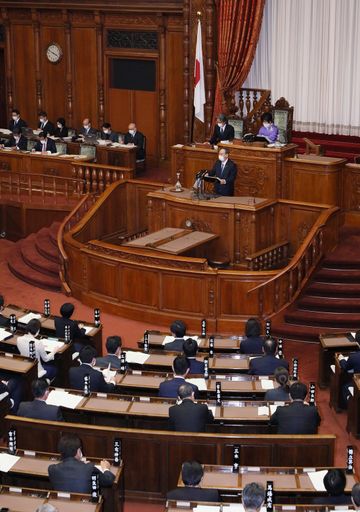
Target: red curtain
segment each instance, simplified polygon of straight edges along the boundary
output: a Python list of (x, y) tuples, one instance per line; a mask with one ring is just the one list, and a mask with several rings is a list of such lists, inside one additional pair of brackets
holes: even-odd
[(265, 0), (217, 0), (217, 7), (218, 29), (218, 58), (217, 81), (214, 108), (214, 117), (222, 112), (228, 113), (227, 104), (232, 92), (239, 88), (245, 80), (248, 74), (252, 64), (261, 28)]

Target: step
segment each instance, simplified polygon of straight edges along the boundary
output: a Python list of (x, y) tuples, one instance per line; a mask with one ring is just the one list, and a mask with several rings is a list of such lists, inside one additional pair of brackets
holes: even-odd
[[(53, 244), (50, 239), (50, 232), (48, 228), (44, 228), (36, 234), (36, 239), (35, 244), (37, 249), (40, 254), (56, 263), (60, 262), (59, 261), (59, 252), (58, 247)], [(48, 231), (43, 231), (46, 229)]]
[(284, 318), (287, 323), (291, 323), (299, 325), (329, 328), (330, 327), (339, 329), (344, 328), (351, 330), (360, 328), (360, 315), (353, 313), (318, 312), (312, 311), (310, 312), (302, 310), (292, 310), (285, 313)]
[(330, 283), (314, 282), (306, 288), (306, 295), (327, 297), (332, 296), (339, 298), (353, 297), (353, 298), (357, 297), (360, 298), (360, 285), (352, 283)]
[(356, 269), (326, 269), (326, 268), (318, 271), (314, 274), (313, 279), (314, 282), (320, 282), (335, 283), (333, 282), (342, 283), (348, 282), (351, 283), (360, 283), (360, 270)]
[(296, 307), (302, 310), (313, 311), (336, 312), (360, 313), (360, 301), (356, 298), (351, 297), (347, 298), (327, 297), (316, 297), (308, 296), (306, 293), (303, 297), (296, 302)]
[(59, 272), (59, 264), (45, 257), (37, 251), (35, 243), (36, 235), (31, 235), (18, 243), (19, 245), (22, 257), (26, 264), (39, 272), (52, 276), (58, 276)]
[(54, 246), (58, 247), (57, 240), (57, 236), (61, 223), (59, 222), (54, 222), (50, 227), (50, 239)]
[(32, 268), (27, 265), (22, 258), (21, 252), (19, 247), (15, 245), (11, 254), (11, 257), (8, 261), (8, 266), (11, 272), (17, 277), (21, 280), (33, 286), (48, 290), (57, 291), (61, 291), (61, 285), (60, 278), (53, 276), (49, 276), (39, 272)]

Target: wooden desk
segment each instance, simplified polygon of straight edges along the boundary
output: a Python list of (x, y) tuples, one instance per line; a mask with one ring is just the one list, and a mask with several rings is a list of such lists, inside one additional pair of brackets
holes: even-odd
[[(216, 353), (213, 358), (209, 358), (209, 372), (216, 373), (248, 372), (250, 359), (251, 356), (242, 354)], [(172, 371), (172, 365), (175, 357), (179, 356), (179, 352), (165, 352), (162, 350), (151, 349), (147, 355), (147, 359), (143, 364), (135, 363), (128, 363), (131, 369), (143, 369), (163, 371)], [(197, 357), (198, 360), (203, 360), (205, 356), (202, 352)], [(130, 349), (123, 348), (124, 353), (125, 352)], [(143, 354), (144, 353), (137, 350), (136, 352)]]
[[(230, 338), (225, 336), (215, 336), (214, 343), (214, 352), (240, 352), (240, 344), (244, 337), (242, 336), (235, 336)], [(170, 335), (166, 333), (161, 333), (149, 332), (149, 346), (152, 348), (162, 349), (166, 349), (166, 345), (163, 344), (165, 337)], [(191, 337), (196, 339), (198, 346), (200, 352), (207, 352), (209, 349), (209, 338), (202, 338), (197, 335), (187, 335), (187, 337)], [(138, 341), (138, 345), (141, 350), (143, 347), (143, 339)]]
[[(240, 466), (239, 471), (234, 473), (231, 466), (204, 465), (204, 476), (201, 484), (201, 488), (216, 489), (222, 494), (226, 494), (228, 502), (229, 495), (238, 496), (246, 485), (254, 481), (266, 487), (266, 481), (272, 481), (276, 495), (276, 502), (279, 494), (290, 496), (301, 495), (309, 496), (326, 494), (316, 490), (308, 474), (312, 472), (324, 470), (333, 468), (297, 468), (281, 467), (277, 468), (269, 467), (256, 467)], [(349, 473), (346, 477), (346, 484), (345, 493), (350, 493), (353, 486), (358, 480), (357, 476)], [(184, 487), (180, 473), (177, 487)]]
[[(7, 473), (1, 473), (0, 479), (2, 485), (22, 487), (29, 487), (37, 489), (52, 489), (48, 475), (48, 467), (61, 461), (60, 455), (54, 453), (38, 452), (33, 452), (21, 450), (17, 450), (16, 456), (21, 457)], [(121, 512), (123, 508), (123, 463), (119, 466), (111, 465), (110, 471), (115, 475), (115, 479), (111, 488), (102, 488), (102, 493), (104, 505), (104, 511), (109, 512)], [(90, 458), (89, 461), (97, 465), (101, 463), (101, 459), (95, 458)], [(86, 446), (83, 450), (86, 451)], [(113, 463), (113, 460), (108, 461)]]
[[(345, 371), (341, 368), (339, 359), (340, 353), (336, 353), (334, 362), (335, 368), (335, 372), (332, 372), (330, 384), (330, 406), (333, 407), (336, 412), (341, 412), (343, 409), (342, 405), (343, 401), (342, 395), (343, 393), (343, 387), (347, 382), (351, 381), (353, 374)], [(347, 352), (346, 356), (350, 355)]]
[[(222, 393), (227, 398), (232, 398), (236, 399), (242, 397), (249, 399), (262, 399), (268, 389), (262, 380), (272, 383), (273, 388), (278, 387), (278, 383), (272, 378), (242, 374), (223, 374), (217, 375), (209, 375), (209, 379), (204, 381), (207, 387), (206, 391), (200, 390), (200, 396), (210, 400), (215, 396), (216, 382), (221, 382)], [(161, 382), (173, 378), (173, 373), (146, 372), (135, 370), (128, 370), (124, 375), (117, 374), (117, 387), (121, 393), (138, 394), (139, 393), (152, 396), (157, 396), (159, 388)], [(191, 375), (187, 378), (204, 378), (200, 375)]]
[(343, 189), (342, 174), (343, 170), (346, 163), (346, 159), (328, 157), (311, 155), (298, 155), (298, 158), (285, 158), (284, 162), (283, 197), (294, 200), (333, 205), (342, 206), (342, 187)]
[(121, 146), (105, 145), (74, 142), (67, 142), (67, 152), (73, 154), (80, 154), (81, 145), (93, 145), (96, 149), (96, 162), (105, 165), (111, 165), (121, 167), (128, 167), (135, 171), (136, 167), (136, 152), (137, 148), (132, 146)]
[[(26, 314), (31, 313), (40, 314), (41, 332), (50, 336), (54, 336), (55, 332), (55, 315), (51, 315), (47, 317), (41, 312), (37, 311), (33, 309), (26, 309), (19, 306), (14, 305), (10, 304), (5, 307), (1, 312), (2, 316), (9, 318), (11, 314), (15, 314), (17, 320)], [(86, 336), (96, 350), (98, 355), (102, 355), (102, 326), (96, 327), (94, 323), (78, 320), (79, 323), (83, 323), (87, 327), (92, 327)], [(25, 325), (20, 323), (19, 330), (24, 329)]]
[[(282, 184), (284, 159), (294, 155), (297, 146), (293, 143), (281, 148), (268, 148), (239, 142), (232, 144), (219, 144), (219, 148), (224, 147), (228, 148), (230, 153), (229, 157), (237, 166), (237, 177), (235, 183), (235, 196), (249, 196), (273, 198), (282, 198)], [(180, 172), (180, 180), (183, 186), (189, 187), (193, 185), (196, 173), (201, 170), (213, 168), (218, 156), (218, 151), (207, 146), (200, 147), (181, 145), (172, 146), (171, 153), (172, 184), (176, 183), (176, 173)]]
[[(233, 506), (229, 503), (218, 503), (178, 501), (168, 500), (163, 512), (196, 512), (199, 505), (213, 507), (209, 510), (213, 512), (234, 512)], [(273, 512), (287, 512), (290, 510), (293, 512), (310, 512), (327, 512), (339, 510), (339, 506), (329, 505), (304, 504), (300, 505), (286, 504), (275, 504), (273, 508)], [(355, 508), (351, 505), (347, 505), (342, 510), (355, 510)], [(243, 510), (242, 508), (238, 508), (239, 512)]]
[(353, 374), (353, 394), (348, 401), (347, 431), (357, 438), (360, 438), (360, 374)]
[(205, 433), (200, 434), (172, 432), (159, 430), (155, 431), (83, 425), (78, 423), (49, 422), (11, 416), (7, 416), (4, 423), (7, 430), (11, 427), (16, 428), (18, 446), (25, 449), (42, 451), (44, 444), (50, 452), (56, 452), (60, 435), (74, 433), (80, 437), (88, 457), (112, 458), (114, 439), (121, 438), (123, 459), (126, 463), (124, 470), (124, 477), (126, 496), (147, 499), (163, 498), (169, 490), (176, 487), (181, 466), (184, 460), (198, 460), (202, 463), (221, 465), (232, 465), (233, 445), (240, 445), (240, 459), (243, 465), (272, 466), (280, 466), (285, 459), (289, 467), (298, 467), (332, 466), (334, 462), (335, 435), (248, 435), (219, 433), (215, 434)]
[(23, 512), (33, 512), (42, 505), (47, 504), (52, 504), (60, 512), (101, 512), (103, 509), (103, 501), (101, 497), (98, 503), (92, 503), (89, 495), (71, 493), (64, 497), (60, 496), (65, 493), (59, 493), (55, 491), (42, 490), (26, 488), (22, 488), (10, 486), (1, 486), (0, 491), (0, 500), (1, 506), (10, 511)]
[(37, 362), (29, 358), (5, 352), (0, 352), (0, 371), (8, 372), (22, 378), (23, 390), (23, 396), (24, 396), (31, 400), (33, 399), (31, 388), (31, 384), (33, 380), (37, 379), (38, 375)]
[(180, 193), (173, 192), (171, 187), (148, 192), (148, 222), (150, 235), (165, 228), (176, 228), (183, 229), (189, 222), (194, 230), (217, 235), (217, 239), (206, 247), (206, 252), (193, 252), (190, 256), (199, 257), (205, 257), (213, 261), (223, 261), (246, 265), (246, 257), (275, 243), (274, 222), (274, 207), (275, 201), (264, 196), (257, 198), (247, 196), (231, 197), (220, 196), (209, 200), (201, 200), (194, 197), (192, 189), (185, 189)]
[(350, 333), (339, 333), (337, 334), (320, 334), (319, 338), (320, 340), (319, 364), (318, 381), (320, 388), (324, 388), (328, 387), (330, 383), (331, 371), (330, 366), (334, 364), (335, 360), (335, 352), (347, 352), (357, 350), (358, 346), (355, 341), (355, 337)]

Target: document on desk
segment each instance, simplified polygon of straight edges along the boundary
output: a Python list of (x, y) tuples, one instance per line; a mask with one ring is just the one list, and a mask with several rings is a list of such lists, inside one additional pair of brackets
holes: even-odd
[(141, 352), (131, 351), (127, 351), (125, 352), (126, 356), (126, 360), (128, 363), (143, 364), (148, 360), (149, 356), (150, 355)]
[(44, 338), (41, 340), (43, 344), (46, 351), (47, 352), (52, 352), (56, 349), (60, 349), (65, 345), (64, 342), (61, 342), (54, 338)]
[(271, 404), (270, 407), (270, 411), (271, 415), (274, 414), (274, 413), (279, 406), (284, 406), (285, 404), (285, 402), (278, 402), (275, 404)]
[(85, 334), (87, 335), (95, 328), (92, 326), (84, 325), (83, 328), (85, 330)]
[(309, 471), (308, 475), (310, 479), (313, 486), (314, 486), (315, 490), (319, 492), (323, 492), (326, 491), (323, 481), (324, 477), (327, 473), (329, 471), (325, 470), (320, 471), (310, 472)]
[(205, 379), (199, 378), (189, 378), (191, 379), (186, 379), (186, 383), (187, 382), (196, 386), (197, 386), (200, 391), (206, 391), (207, 389), (207, 385)]
[(273, 380), (267, 379), (261, 379), (261, 387), (263, 390), (267, 390), (274, 389), (274, 384)]
[(41, 314), (38, 314), (30, 312), (26, 314), (18, 319), (19, 322), (22, 323), (26, 324), (30, 321), (34, 319), (36, 319), (40, 320), (42, 316)]
[(3, 328), (0, 328), (0, 341), (3, 341), (11, 337), (12, 337), (12, 333), (10, 333)]
[(267, 406), (262, 406), (258, 407), (258, 416), (269, 416), (269, 407)]
[[(174, 341), (175, 338), (173, 336), (167, 335), (169, 336), (165, 336), (163, 341), (162, 344), (163, 345), (165, 345)], [(198, 340), (198, 336), (184, 336), (183, 339), (186, 340), (190, 338), (195, 340), (196, 341)]]
[(65, 407), (71, 409), (75, 409), (83, 399), (84, 397), (80, 395), (71, 394), (65, 391), (56, 389), (51, 391), (50, 392), (46, 401), (47, 405), (52, 405)]
[(5, 473), (9, 472), (12, 468), (20, 459), (20, 457), (12, 455), (5, 453), (0, 453), (0, 472), (4, 472)]

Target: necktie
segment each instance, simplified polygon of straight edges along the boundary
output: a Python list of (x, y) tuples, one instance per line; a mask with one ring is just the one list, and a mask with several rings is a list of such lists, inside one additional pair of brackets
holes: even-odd
[(42, 143), (42, 152), (45, 153), (46, 151), (46, 143)]
[(225, 166), (225, 164), (226, 163), (222, 162), (221, 167), (221, 177), (223, 175), (223, 171)]
[(45, 128), (44, 127), (44, 123), (41, 123), (41, 129)]

